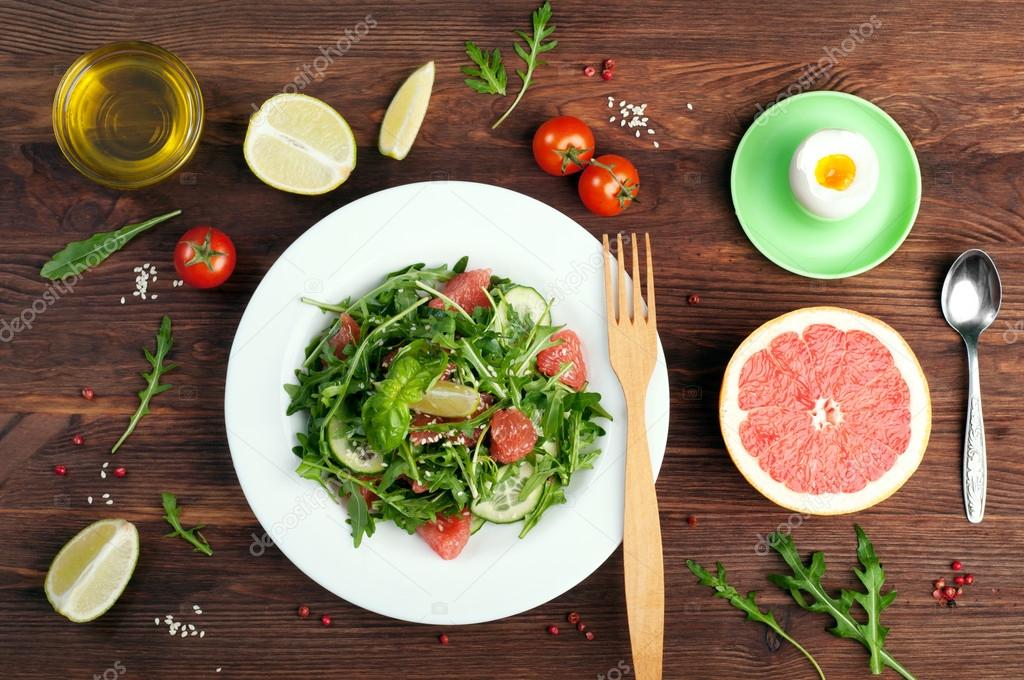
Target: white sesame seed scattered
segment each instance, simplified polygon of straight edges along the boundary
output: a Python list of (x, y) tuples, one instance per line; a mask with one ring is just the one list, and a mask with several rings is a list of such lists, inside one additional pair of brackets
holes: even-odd
[(182, 630), (181, 637), (184, 638), (188, 636), (188, 631), (186, 630)]
[(660, 145), (658, 141), (654, 141), (653, 144), (654, 148), (659, 148), (660, 146)]
[(609, 119), (609, 122), (615, 122), (616, 118), (615, 116), (611, 116)]
[(108, 505), (113, 505), (114, 501), (112, 500), (108, 500), (104, 502)]
[(154, 620), (155, 625), (159, 625), (160, 624), (160, 620), (159, 617), (156, 617)]
[(693, 109), (693, 107), (692, 103), (687, 103), (687, 109), (692, 111)]
[(640, 132), (638, 129), (635, 133), (635, 135), (638, 139), (640, 136)]
[(625, 106), (626, 104), (625, 100), (621, 100), (619, 103), (619, 106), (620, 108)]
[(620, 127), (625, 126), (627, 121), (624, 119), (620, 121)]
[(653, 129), (648, 129), (647, 132), (648, 134), (653, 135), (655, 134), (655, 130)]
[(88, 496), (87, 499), (88, 504), (92, 504), (93, 502), (93, 498), (92, 496)]
[(101, 479), (105, 479), (107, 475), (106, 472), (101, 470), (100, 473), (100, 475)]
[(150, 297), (154, 300), (158, 298), (158, 294), (154, 294)]
[(133, 270), (133, 272), (137, 273), (141, 272), (141, 267), (134, 267)]
[(104, 493), (102, 496), (102, 498), (106, 499), (110, 497), (110, 494), (108, 493)]
[(146, 269), (150, 268), (151, 264), (147, 262), (143, 264), (143, 268)]
[(120, 304), (125, 304), (125, 297), (123, 296), (121, 296), (120, 300)]
[(195, 630), (195, 625), (193, 624), (188, 624), (188, 629), (191, 630)]
[(102, 469), (106, 469), (109, 465), (109, 461), (102, 463)]

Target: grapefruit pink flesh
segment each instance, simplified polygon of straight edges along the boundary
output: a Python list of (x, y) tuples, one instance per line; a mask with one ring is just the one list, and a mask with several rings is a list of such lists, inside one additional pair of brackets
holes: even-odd
[(791, 313), (766, 324), (743, 343), (727, 369), (722, 393), (721, 420), (727, 447), (740, 470), (757, 489), (782, 506), (816, 514), (849, 512), (878, 503), (901, 486), (921, 461), (930, 428), (930, 408), (927, 385), (910, 348), (894, 330), (874, 318), (837, 308), (810, 308)]

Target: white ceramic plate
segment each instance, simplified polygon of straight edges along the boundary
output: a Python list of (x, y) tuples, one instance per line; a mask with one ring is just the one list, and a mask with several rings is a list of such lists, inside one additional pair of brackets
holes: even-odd
[[(299, 237), (270, 269), (252, 297), (237, 330), (229, 360), (225, 398), (226, 430), (236, 473), (251, 508), (273, 542), (303, 572), (341, 598), (379, 614), (407, 621), (450, 625), (482, 622), (517, 614), (549, 601), (581, 582), (608, 558), (621, 542), (624, 484), (625, 407), (621, 391), (608, 361), (600, 243), (567, 216), (527, 196), (493, 186), (461, 182), (429, 182), (398, 187), (367, 196), (335, 211)], [(415, 262), (450, 263), (468, 254), (471, 267), (485, 267), (556, 298), (552, 319), (573, 328), (582, 338), (592, 391), (601, 392), (603, 405), (615, 417), (602, 444), (604, 450), (593, 470), (577, 473), (567, 491), (568, 503), (551, 509), (524, 540), (518, 539), (519, 525), (485, 525), (455, 561), (441, 561), (421, 539), (383, 521), (359, 549), (353, 547), (344, 511), (318, 485), (293, 473), (298, 461), (292, 452), (297, 432), (305, 429), (305, 414), (285, 417), (287, 398), (282, 385), (292, 381), (311, 337), (331, 321), (317, 309), (299, 301), (303, 295), (333, 302), (369, 290), (387, 273)], [(664, 454), (669, 422), (669, 385), (661, 345), (648, 396), (647, 422), (653, 467), (656, 475)], [(252, 553), (259, 554), (270, 542), (253, 540)]]

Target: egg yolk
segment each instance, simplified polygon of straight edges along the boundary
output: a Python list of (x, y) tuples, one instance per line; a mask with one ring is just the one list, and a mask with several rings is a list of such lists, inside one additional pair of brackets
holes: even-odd
[(820, 159), (816, 165), (815, 176), (817, 181), (821, 186), (838, 191), (845, 191), (852, 183), (856, 173), (856, 167), (854, 161), (848, 156), (844, 154), (830, 154)]

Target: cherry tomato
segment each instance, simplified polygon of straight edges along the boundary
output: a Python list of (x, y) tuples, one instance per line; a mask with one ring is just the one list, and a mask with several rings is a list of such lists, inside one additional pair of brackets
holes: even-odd
[(607, 154), (592, 160), (581, 176), (578, 187), (580, 197), (584, 205), (593, 213), (604, 216), (617, 215), (630, 205), (635, 199), (639, 191), (639, 173), (631, 162), (619, 155)]
[(551, 119), (542, 124), (535, 133), (532, 144), (533, 155), (540, 168), (551, 175), (560, 176), (573, 174), (583, 169), (594, 153), (595, 141), (592, 131), (582, 120), (571, 116), (560, 116)]
[(174, 253), (174, 264), (179, 277), (190, 286), (201, 289), (217, 287), (225, 282), (233, 272), (236, 262), (236, 252), (234, 244), (224, 232), (209, 226), (197, 226), (184, 233), (177, 243)]

